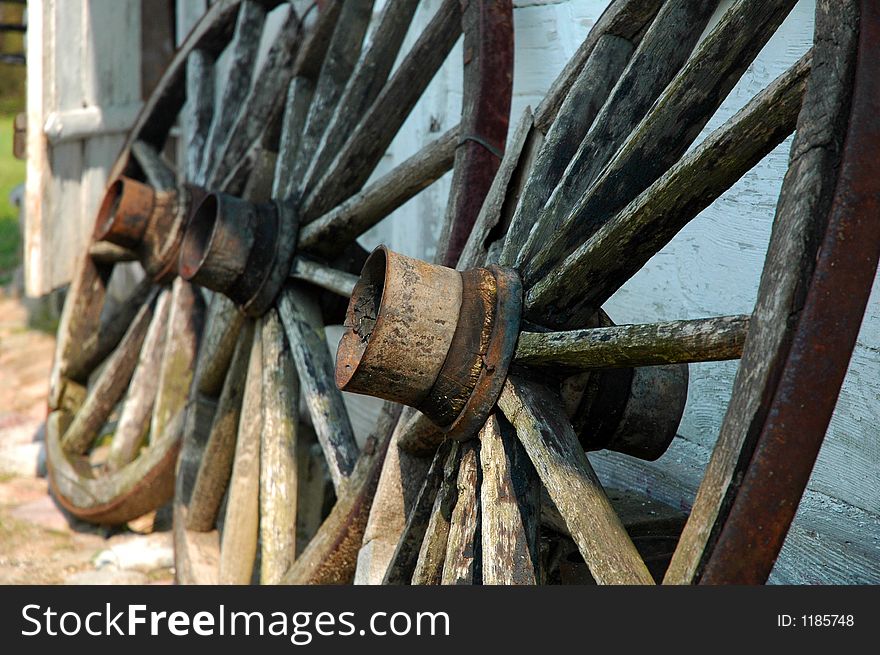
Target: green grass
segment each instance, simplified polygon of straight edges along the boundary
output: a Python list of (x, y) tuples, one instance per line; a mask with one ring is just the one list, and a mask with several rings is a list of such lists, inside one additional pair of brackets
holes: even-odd
[(13, 188), (25, 180), (25, 163), (14, 158), (12, 153), (13, 125), (14, 114), (0, 115), (0, 284), (5, 284), (9, 282), (15, 269), (19, 264), (21, 238), (18, 221), (18, 210), (9, 202), (9, 195)]

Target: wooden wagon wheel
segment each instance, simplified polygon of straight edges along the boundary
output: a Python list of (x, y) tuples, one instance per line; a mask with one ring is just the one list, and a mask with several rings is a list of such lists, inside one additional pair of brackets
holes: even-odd
[[(335, 372), (340, 387), (406, 403), (422, 410), (399, 429), (373, 506), (374, 540), (390, 553), (363, 557), (364, 580), (391, 583), (533, 583), (547, 581), (553, 563), (541, 556), (541, 539), (559, 532), (569, 535), (597, 583), (764, 583), (770, 573), (810, 475), (844, 377), (877, 266), (880, 128), (874, 119), (880, 98), (875, 52), (880, 38), (880, 9), (867, 0), (818, 1), (813, 49), (689, 153), (688, 147), (789, 11), (795, 0), (738, 0), (692, 52), (717, 2), (612, 2), (534, 116), (527, 112), (511, 142), (456, 271), (411, 260), (381, 248), (371, 256), (353, 293)], [(599, 307), (685, 226), (792, 132), (796, 131), (753, 315), (614, 327)], [(671, 364), (741, 358), (730, 403), (692, 510), (666, 570), (649, 571), (592, 468), (584, 450), (611, 448), (652, 459), (662, 452), (675, 430), (683, 398)], [(668, 406), (652, 430), (633, 429), (631, 411), (653, 397)], [(430, 345), (419, 364), (407, 353), (421, 343)], [(442, 302), (446, 323), (424, 324)], [(430, 468), (417, 455), (435, 452)]]
[[(175, 551), (178, 582), (340, 583), (350, 581), (375, 485), (399, 408), (387, 403), (371, 437), (359, 448), (334, 378), (334, 364), (325, 340), (325, 324), (341, 322), (348, 297), (367, 253), (354, 240), (452, 168), (452, 184), (439, 260), (456, 261), (500, 162), (506, 138), (512, 81), (512, 8), (509, 0), (474, 3), (443, 0), (406, 54), (400, 50), (419, 4), (418, 0), (388, 0), (377, 17), (367, 40), (374, 2), (323, 2), (313, 32), (298, 51), (280, 125), (245, 160), (256, 183), (240, 195), (210, 193), (194, 212), (180, 251), (179, 275), (214, 291), (190, 396), (175, 494)], [(463, 33), (464, 47), (464, 100), (460, 124), (384, 175), (365, 186), (408, 115)], [(342, 296), (335, 319), (325, 300)], [(327, 490), (323, 470), (333, 484)]]
[[(250, 168), (231, 165), (260, 139), (279, 101), (277, 88), (290, 80), (289, 65), (302, 34), (301, 15), (290, 9), (260, 68), (256, 61), (267, 15), (281, 0), (222, 0), (215, 2), (183, 43), (141, 112), (113, 168), (88, 251), (79, 262), (62, 315), (51, 384), (47, 447), (50, 480), (56, 497), (75, 516), (102, 524), (124, 523), (171, 500), (185, 406), (202, 325), (204, 303), (201, 290), (176, 277), (178, 253), (192, 205), (204, 194), (202, 188), (239, 188), (249, 180)], [(143, 277), (126, 298), (114, 304), (107, 299), (108, 284), (118, 263), (138, 261)], [(169, 136), (180, 115), (191, 118), (180, 164), (175, 168), (162, 153), (173, 155), (177, 142)], [(213, 66), (224, 53), (230, 62), (228, 76), (215, 80)]]

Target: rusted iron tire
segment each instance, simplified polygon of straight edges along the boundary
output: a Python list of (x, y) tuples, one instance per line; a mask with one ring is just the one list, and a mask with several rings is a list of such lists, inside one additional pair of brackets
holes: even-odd
[[(611, 5), (534, 116), (526, 114), (511, 142), (459, 266), (464, 287), (479, 268), (493, 262), (522, 281), (522, 322), (505, 326), (520, 333), (516, 352), (495, 368), (506, 378), (490, 412), (471, 415), (486, 421), (479, 433), (459, 442), (444, 441), (449, 422), (431, 397), (414, 391), (437, 388), (431, 377), (394, 351), (437, 337), (417, 320), (439, 302), (426, 283), (403, 292), (393, 282), (404, 268), (426, 279), (447, 279), (453, 271), (415, 262), (403, 265), (388, 251), (373, 254), (353, 294), (349, 317), (372, 316), (369, 325), (351, 319), (340, 348), (337, 377), (345, 388), (408, 403), (427, 413), (439, 428), (416, 416), (396, 436), (400, 465), (387, 471), (390, 505), (403, 488), (408, 518), (383, 536), (394, 548), (372, 579), (396, 584), (431, 583), (533, 584), (567, 576), (567, 550), (540, 544), (573, 542), (574, 557), (590, 569), (586, 578), (604, 584), (758, 584), (767, 580), (797, 509), (827, 429), (852, 352), (880, 255), (880, 170), (880, 127), (874, 118), (880, 97), (875, 51), (880, 37), (880, 10), (870, 1), (818, 2), (814, 48), (692, 152), (688, 147), (795, 3), (791, 0), (739, 0), (685, 61), (716, 3), (648, 3), (620, 0)], [(792, 132), (796, 132), (753, 315), (616, 327), (600, 310), (603, 303), (697, 215)], [(663, 377), (660, 366), (738, 358), (742, 358), (721, 432), (680, 538), (672, 531), (669, 559), (659, 569), (615, 511), (583, 449), (611, 448), (651, 459), (667, 446), (682, 413), (681, 378)], [(424, 366), (447, 369), (451, 360), (464, 356), (454, 346), (461, 332), (482, 333), (462, 293), (461, 312)], [(654, 396), (676, 409), (650, 430), (640, 430), (630, 410)], [(515, 204), (505, 236), (496, 237), (504, 205)], [(459, 400), (477, 392), (473, 378), (459, 376)], [(649, 386), (639, 381), (648, 369), (656, 372)], [(412, 462), (432, 455), (430, 469)], [(614, 409), (622, 388), (625, 407)]]
[[(275, 83), (284, 77), (285, 60), (301, 35), (300, 16), (287, 20), (265, 66), (257, 71), (254, 64), (266, 16), (281, 0), (220, 0), (214, 3), (178, 50), (139, 115), (114, 166), (88, 250), (82, 254), (62, 314), (50, 387), (47, 451), (50, 485), (58, 501), (76, 517), (99, 524), (121, 524), (160, 507), (172, 499), (177, 455), (180, 447), (185, 403), (202, 327), (204, 303), (202, 290), (176, 277), (178, 252), (193, 202), (201, 197), (200, 187), (221, 188), (246, 182), (247, 170), (232, 175), (219, 164), (201, 157), (207, 141), (219, 155), (234, 147), (249, 146), (260, 137), (243, 121), (234, 119), (241, 107), (269, 115), (275, 104)], [(213, 65), (224, 52), (234, 53), (242, 65), (229, 71), (228, 83), (216, 110)], [(187, 101), (191, 122), (184, 130), (188, 137), (181, 162), (172, 166), (177, 143), (170, 133)], [(138, 281), (125, 298), (111, 302), (107, 287), (123, 267)]]
[[(426, 9), (418, 0), (389, 0), (374, 17), (372, 2), (322, 2), (310, 35), (298, 50), (280, 120), (255, 149), (242, 155), (240, 165), (251, 172), (251, 184), (208, 195), (194, 212), (181, 249), (179, 272), (185, 278), (214, 291), (190, 395), (174, 503), (176, 575), (180, 583), (350, 583), (373, 494), (400, 407), (386, 405), (367, 443), (357, 444), (341, 395), (334, 384), (333, 361), (325, 340), (324, 325), (338, 323), (365, 255), (355, 239), (448, 171), (453, 170), (445, 231), (438, 248), (441, 261), (456, 261), (504, 152), (511, 96), (513, 54), (511, 1), (474, 2), (442, 1), (408, 51), (401, 47), (417, 11)], [(464, 42), (463, 108), (460, 124), (375, 181), (366, 184), (417, 101), (462, 35)]]

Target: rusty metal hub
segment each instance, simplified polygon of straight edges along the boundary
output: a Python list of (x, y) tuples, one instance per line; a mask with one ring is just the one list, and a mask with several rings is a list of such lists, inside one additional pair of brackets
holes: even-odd
[(255, 204), (221, 192), (206, 195), (193, 214), (180, 251), (178, 272), (185, 279), (228, 296), (249, 315), (258, 316), (265, 312), (274, 300), (288, 275), (293, 256), (298, 224), (295, 213), (288, 203), (272, 202)]
[(523, 294), (519, 277), (514, 270), (492, 266), (462, 272), (403, 256), (381, 246), (372, 253), (353, 292), (337, 354), (336, 383), (340, 389), (379, 397), (417, 408), (440, 427), (449, 438), (462, 439), (473, 437), (488, 417), (504, 383), (518, 337)]
[(175, 190), (157, 191), (150, 186), (121, 175), (108, 187), (99, 210), (93, 235), (94, 239), (113, 243), (136, 253), (146, 273), (159, 284), (170, 282), (176, 273), (177, 260), (194, 197), (198, 197), (203, 192), (193, 187), (183, 186)]

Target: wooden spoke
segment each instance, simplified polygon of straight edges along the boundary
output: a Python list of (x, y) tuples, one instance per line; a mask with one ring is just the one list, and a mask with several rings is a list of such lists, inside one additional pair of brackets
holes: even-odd
[(654, 584), (653, 579), (614, 510), (567, 419), (559, 400), (537, 384), (509, 376), (499, 399), (499, 407), (513, 425), (541, 480), (566, 523), (595, 580), (601, 584)]
[(480, 491), (482, 578), (482, 584), (533, 585), (540, 582), (538, 530), (540, 517), (540, 487), (537, 475), (513, 429), (503, 417), (492, 415), (480, 433), (480, 461), (482, 476)]
[(201, 394), (214, 397), (219, 395), (237, 344), (240, 332), (245, 322), (245, 317), (229, 299), (219, 294), (214, 294), (209, 305), (205, 328), (200, 349), (199, 364), (196, 376), (196, 387)]
[(261, 38), (266, 19), (267, 9), (264, 4), (255, 0), (243, 0), (240, 6), (232, 42), (226, 48), (230, 63), (226, 73), (222, 97), (213, 115), (202, 152), (202, 160), (198, 173), (193, 180), (202, 185), (210, 177), (215, 158), (231, 135), (233, 126), (244, 103), (251, 84)]
[(526, 298), (526, 315), (532, 315), (551, 305), (556, 308), (559, 323), (573, 325), (589, 316), (685, 226), (793, 131), (802, 102), (811, 60), (809, 52), (794, 66), (754, 98), (741, 110), (612, 219), (603, 225), (582, 245), (529, 291)]
[(624, 70), (635, 47), (631, 41), (608, 33), (598, 39), (593, 50), (560, 107), (556, 118), (548, 130), (526, 181), (505, 239), (501, 261), (503, 265), (512, 265), (525, 244), (535, 220), (561, 178), (565, 170)]
[[(534, 205), (523, 209), (528, 212), (540, 211), (532, 230), (516, 261), (519, 265), (531, 251), (541, 247), (556, 231), (566, 214), (580, 197), (592, 186), (599, 174), (635, 127), (642, 121), (652, 105), (683, 66), (718, 4), (717, 0), (694, 2), (687, 0), (671, 0), (663, 5), (620, 77), (577, 149), (569, 161), (562, 159), (559, 165), (566, 167), (556, 188), (541, 188)], [(606, 92), (600, 87), (599, 94)], [(600, 50), (598, 44), (594, 54)]]
[(332, 2), (321, 10), (314, 28), (304, 42), (293, 67), (294, 75), (288, 90), (281, 126), (278, 156), (274, 169), (273, 198), (289, 199), (297, 188), (298, 182), (292, 175), (292, 167), (295, 163), (301, 134), (306, 121), (318, 78), (340, 16), (343, 2)]
[(665, 0), (612, 0), (591, 30), (584, 41), (556, 79), (535, 112), (535, 124), (540, 131), (546, 134), (557, 117), (562, 105), (583, 68), (601, 39), (606, 35), (613, 35), (627, 40), (635, 44), (653, 19)]
[(461, 13), (458, 0), (445, 0), (430, 23), (362, 118), (357, 127), (322, 178), (309, 192), (303, 203), (302, 220), (307, 223), (319, 217), (358, 191), (371, 174), (411, 110), (461, 34)]
[(434, 503), (419, 553), (412, 579), (412, 585), (440, 585), (445, 561), (451, 518), (457, 498), (457, 481), (462, 449), (457, 441), (451, 445), (448, 453), (443, 461), (443, 476)]
[(313, 298), (295, 285), (287, 285), (281, 295), (278, 308), (300, 379), (301, 391), (326, 458), (334, 485), (338, 491), (353, 470), (358, 454), (350, 422), (343, 403), (341, 393), (336, 387), (333, 362), (325, 340), (324, 330), (319, 318), (319, 311)]
[[(789, 363), (794, 331), (800, 330), (806, 292), (818, 263), (821, 240), (813, 237), (824, 232), (838, 180), (838, 170), (847, 135), (852, 90), (850, 78), (856, 68), (858, 31), (852, 28), (858, 22), (856, 2), (832, 6), (820, 3), (817, 9), (817, 31), (813, 57), (817, 63), (806, 92), (776, 214), (749, 335), (735, 381), (732, 398), (688, 520), (663, 582), (677, 584), (699, 581), (715, 547), (748, 470), (762, 427), (773, 407), (776, 385)], [(770, 518), (764, 526), (769, 536), (754, 549), (769, 549), (771, 555), (750, 568), (746, 562), (731, 562), (729, 552), (727, 571), (716, 568), (714, 581), (766, 579), (808, 478), (814, 459), (785, 464), (787, 479), (800, 477), (802, 485), (793, 498), (773, 500), (773, 508), (785, 506), (787, 516), (780, 532), (777, 520)], [(820, 444), (828, 422), (813, 426)], [(828, 418), (833, 407), (833, 396), (828, 395), (832, 405), (825, 408)], [(837, 230), (829, 231), (832, 240), (841, 238)], [(829, 377), (822, 382), (835, 389)], [(799, 413), (808, 411), (803, 405), (797, 405)], [(770, 459), (761, 464), (767, 466), (778, 460)], [(813, 441), (814, 456), (819, 446)]]
[(481, 547), (480, 502), (481, 473), (479, 465), (479, 441), (471, 440), (461, 445), (461, 456), (457, 481), (457, 498), (451, 515), (441, 580), (441, 584), (473, 584), (480, 580), (482, 561)]
[(135, 261), (139, 258), (136, 253), (123, 247), (108, 242), (100, 241), (89, 245), (88, 256), (96, 262), (100, 264), (112, 264), (131, 261)]
[(304, 186), (306, 172), (346, 85), (356, 66), (373, 9), (374, 0), (364, 0), (354, 3), (344, 3), (313, 93), (308, 114), (297, 144), (297, 149), (290, 171), (290, 177), (298, 183), (297, 197)]
[(510, 208), (516, 201), (521, 190), (512, 188), (524, 181), (524, 171), (528, 171), (535, 152), (540, 146), (543, 138), (540, 132), (534, 128), (533, 117), (530, 109), (526, 108), (505, 151), (504, 156), (458, 261), (457, 268), (463, 270), (487, 263), (492, 236), (501, 231), (508, 218)]
[(391, 403), (385, 403), (374, 432), (367, 440), (357, 464), (347, 482), (345, 492), (339, 496), (333, 509), (305, 550), (281, 580), (283, 584), (341, 584), (350, 583), (354, 576), (358, 552), (367, 522), (370, 508), (394, 427), (400, 414), (400, 407)]
[(360, 119), (380, 92), (386, 82), (418, 4), (418, 0), (391, 0), (385, 4), (371, 39), (371, 43), (360, 59), (333, 112), (327, 112), (328, 126), (319, 144), (315, 143), (317, 150), (308, 169), (303, 169), (300, 189), (310, 188), (326, 170)]
[(193, 372), (204, 315), (204, 304), (200, 294), (188, 283), (177, 277), (172, 285), (172, 296), (167, 336), (163, 353), (157, 393), (151, 423), (151, 429), (155, 439), (161, 436), (183, 411), (193, 377)]
[(137, 363), (140, 351), (153, 315), (155, 291), (149, 299), (140, 309), (128, 327), (122, 340), (90, 389), (84, 404), (63, 436), (61, 443), (65, 452), (73, 454), (84, 454), (91, 445), (100, 429), (127, 388)]
[(515, 361), (528, 366), (583, 369), (618, 368), (680, 363), (718, 361), (740, 358), (749, 326), (749, 316), (728, 316), (722, 317), (639, 325), (623, 325), (565, 332), (536, 333), (524, 332), (520, 334)]
[(213, 54), (203, 49), (197, 49), (192, 52), (186, 62), (186, 107), (182, 114), (183, 118), (183, 131), (187, 139), (183, 164), (187, 179), (195, 181), (200, 174), (200, 169), (211, 124), (213, 119), (215, 96), (215, 58)]
[[(702, 128), (794, 5), (796, 0), (739, 0), (723, 17), (708, 36), (700, 43), (692, 57), (653, 105), (648, 113), (604, 169), (587, 194), (580, 198), (559, 224), (559, 229), (539, 252), (534, 252), (522, 269), (525, 284), (527, 289), (554, 264), (568, 254), (675, 163), (698, 135)], [(556, 218), (545, 211), (539, 221), (550, 220), (556, 225)]]
[(455, 127), (448, 131), (366, 188), (323, 216), (303, 227), (300, 233), (298, 246), (299, 250), (330, 258), (338, 254), (355, 239), (438, 179), (452, 167), (460, 131)]
[(219, 584), (246, 584), (251, 581), (256, 559), (260, 511), (259, 495), (260, 487), (260, 444), (263, 427), (262, 416), (262, 319), (255, 328), (249, 354), (233, 463), (228, 489), (228, 497), (221, 541), (221, 551), (219, 565)]
[(100, 318), (99, 322), (93, 327), (84, 322), (83, 331), (77, 344), (77, 348), (72, 348), (62, 372), (67, 377), (83, 382), (92, 372), (120, 343), (126, 330), (140, 310), (155, 293), (154, 284), (145, 278), (135, 286), (126, 298)]
[(156, 149), (148, 143), (143, 141), (137, 141), (131, 145), (132, 156), (136, 159), (143, 172), (147, 182), (155, 189), (160, 190), (176, 188), (177, 182), (177, 174)]
[(159, 295), (153, 317), (147, 330), (142, 349), (130, 383), (129, 391), (122, 408), (116, 431), (111, 442), (106, 464), (109, 470), (116, 470), (134, 460), (149, 431), (151, 415), (159, 386), (159, 376), (168, 326), (168, 317), (170, 312), (171, 294), (169, 289)]
[[(412, 420), (407, 417), (416, 412), (405, 409), (394, 430), (388, 452), (385, 459), (359, 553), (355, 579), (355, 584), (381, 584), (387, 573), (400, 543), (409, 517), (418, 502), (431, 460), (409, 454), (400, 447), (410, 431)], [(404, 582), (409, 583), (412, 571)], [(419, 549), (416, 542), (416, 555)]]
[(409, 512), (405, 513), (406, 523), (399, 535), (396, 547), (381, 582), (387, 585), (401, 585), (410, 584), (416, 567), (420, 549), (426, 533), (435, 501), (443, 479), (444, 466), (454, 442), (448, 440), (438, 449), (426, 474), (420, 490)]
[(286, 571), (292, 565), (296, 555), (297, 504), (291, 500), (297, 498), (298, 470), (296, 451), (298, 442), (299, 384), (281, 323), (275, 310), (270, 310), (264, 318), (262, 328), (262, 432), (260, 445), (259, 502), (261, 556), (260, 561), (260, 579), (263, 584), (274, 584), (279, 582)]
[(407, 423), (400, 436), (398, 444), (403, 451), (418, 456), (432, 456), (447, 437), (430, 419), (418, 412), (414, 412), (412, 417)]
[(301, 40), (301, 24), (295, 12), (290, 11), (280, 29), (277, 37), (270, 49), (231, 131), (231, 135), (222, 150), (216, 155), (216, 163), (206, 179), (205, 185), (210, 188), (215, 187), (226, 179), (229, 175), (246, 156), (252, 143), (257, 142), (267, 125), (271, 123), (270, 119), (279, 101), (279, 90), (285, 90), (293, 75), (293, 65)]
[(187, 518), (187, 529), (202, 532), (211, 530), (214, 526), (221, 503), (228, 486), (232, 470), (248, 367), (248, 360), (251, 350), (254, 327), (249, 321), (242, 329), (222, 389), (189, 503)]
[(338, 270), (303, 257), (296, 257), (291, 270), (291, 277), (308, 282), (343, 297), (349, 297), (357, 281), (357, 276)]

